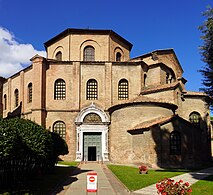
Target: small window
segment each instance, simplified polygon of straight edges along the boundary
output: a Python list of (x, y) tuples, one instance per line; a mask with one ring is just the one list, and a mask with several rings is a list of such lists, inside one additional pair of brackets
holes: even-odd
[(170, 83), (170, 79), (169, 81), (170, 76), (169, 73), (166, 73), (166, 84)]
[(121, 61), (121, 54), (122, 53), (118, 52), (116, 54), (116, 61)]
[(171, 131), (170, 138), (170, 154), (173, 155), (180, 155), (181, 153), (181, 137), (179, 132), (175, 131), (173, 131), (172, 133)]
[(32, 101), (32, 83), (29, 83), (28, 86), (28, 103), (31, 103)]
[(95, 51), (94, 47), (90, 46), (86, 46), (88, 47), (85, 47), (84, 51), (83, 60), (86, 61), (95, 61)]
[(197, 112), (192, 112), (189, 117), (190, 122), (195, 125), (198, 126), (200, 125), (200, 121), (201, 117), (199, 113)]
[(145, 88), (147, 85), (147, 74), (144, 74), (144, 84), (143, 82)]
[(64, 80), (62, 79), (58, 79), (55, 81), (54, 94), (54, 99), (59, 100), (65, 99), (66, 97), (66, 84)]
[(128, 81), (125, 79), (121, 79), (118, 84), (118, 99), (120, 100), (124, 100), (128, 99), (128, 95), (129, 91), (128, 86)]
[(65, 123), (61, 121), (58, 121), (54, 123), (53, 128), (53, 132), (54, 132), (59, 134), (61, 138), (66, 139), (66, 128)]
[(56, 60), (61, 61), (62, 61), (62, 52), (60, 51), (58, 52), (57, 52), (55, 56)]
[(15, 107), (17, 107), (19, 103), (19, 92), (17, 88), (14, 93), (15, 99)]
[(87, 87), (86, 92), (87, 96), (86, 99), (89, 100), (97, 100), (98, 98), (98, 84), (96, 80), (95, 79), (91, 79), (87, 81)]
[(4, 110), (8, 109), (7, 108), (7, 95), (5, 93), (4, 98)]

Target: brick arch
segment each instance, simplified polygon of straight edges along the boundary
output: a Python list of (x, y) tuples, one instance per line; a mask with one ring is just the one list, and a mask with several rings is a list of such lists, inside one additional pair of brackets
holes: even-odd
[(101, 61), (102, 58), (101, 53), (101, 47), (96, 41), (89, 39), (90, 40), (86, 40), (81, 43), (79, 50), (79, 60), (82, 61), (83, 61), (83, 56), (85, 47), (90, 46), (92, 46), (95, 50), (95, 61)]

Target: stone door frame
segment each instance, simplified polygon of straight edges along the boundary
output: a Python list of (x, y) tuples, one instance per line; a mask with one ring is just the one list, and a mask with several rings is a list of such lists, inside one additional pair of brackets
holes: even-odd
[[(75, 125), (76, 123), (76, 161), (82, 161), (86, 160), (84, 156), (83, 155), (84, 150), (83, 147), (84, 146), (83, 139), (84, 133), (88, 133), (93, 132), (101, 133), (101, 142), (102, 150), (100, 158), (101, 161), (109, 161), (108, 143), (108, 139), (109, 123), (110, 123), (109, 118), (105, 112), (101, 109), (97, 107), (93, 102), (92, 104), (85, 108), (81, 110), (76, 118)], [(100, 116), (102, 122), (97, 124), (86, 124), (83, 122), (85, 117), (86, 116), (91, 113), (94, 113)]]

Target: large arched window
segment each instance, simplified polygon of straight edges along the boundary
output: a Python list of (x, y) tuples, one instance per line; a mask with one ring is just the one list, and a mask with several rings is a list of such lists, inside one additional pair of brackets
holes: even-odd
[(8, 109), (7, 108), (7, 96), (8, 95), (4, 94), (4, 110)]
[(64, 122), (62, 121), (56, 121), (53, 126), (53, 132), (58, 133), (60, 136), (61, 137), (64, 139), (66, 139), (66, 127)]
[(62, 52), (60, 51), (58, 52), (57, 52), (55, 56), (56, 60), (61, 61), (62, 61)]
[(15, 101), (15, 107), (17, 107), (19, 103), (19, 93), (18, 89), (15, 89), (14, 93)]
[(96, 80), (95, 79), (91, 79), (87, 81), (86, 95), (86, 99), (89, 100), (94, 100), (98, 99), (98, 84)]
[(200, 124), (200, 121), (201, 117), (199, 113), (197, 112), (193, 112), (189, 115), (189, 119), (191, 123), (197, 126), (201, 125)]
[(54, 99), (59, 100), (65, 99), (66, 97), (66, 84), (64, 80), (62, 79), (58, 79), (55, 81), (54, 92)]
[(179, 132), (178, 131), (174, 131), (170, 133), (170, 154), (173, 155), (180, 155), (181, 153), (181, 136)]
[(28, 103), (31, 103), (32, 101), (32, 83), (29, 83), (28, 86)]
[(95, 61), (95, 51), (94, 47), (90, 46), (88, 46), (84, 48), (83, 59), (85, 61)]
[(118, 52), (116, 54), (116, 61), (121, 61), (121, 54), (122, 53)]
[(128, 99), (129, 90), (128, 87), (129, 89), (128, 85), (128, 81), (125, 79), (121, 79), (118, 84), (118, 99), (120, 100), (124, 100)]

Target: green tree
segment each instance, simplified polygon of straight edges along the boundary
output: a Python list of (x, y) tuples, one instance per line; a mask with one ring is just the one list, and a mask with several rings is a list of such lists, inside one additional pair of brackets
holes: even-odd
[(201, 39), (203, 40), (203, 44), (200, 48), (203, 62), (205, 63), (205, 66), (199, 71), (201, 72), (203, 76), (203, 80), (202, 83), (204, 87), (200, 89), (210, 96), (211, 100), (211, 105), (213, 105), (213, 8), (209, 7), (208, 7), (206, 11), (202, 15), (206, 17), (206, 19), (202, 25), (199, 28), (202, 33)]

